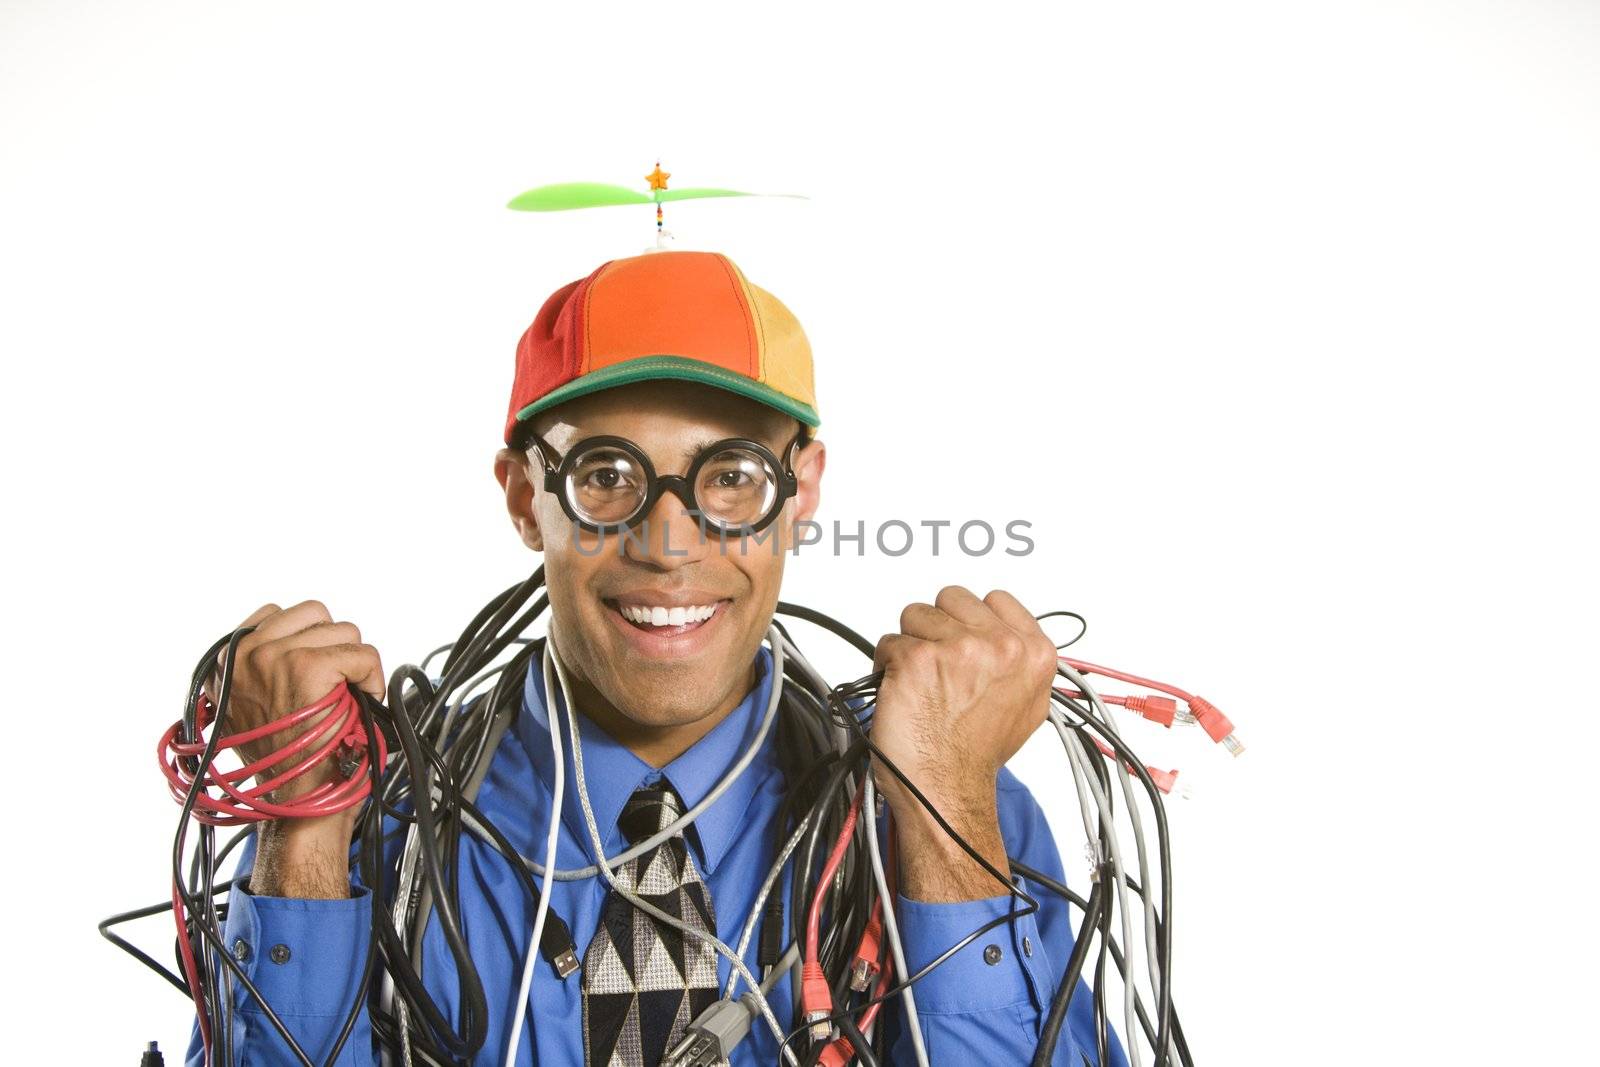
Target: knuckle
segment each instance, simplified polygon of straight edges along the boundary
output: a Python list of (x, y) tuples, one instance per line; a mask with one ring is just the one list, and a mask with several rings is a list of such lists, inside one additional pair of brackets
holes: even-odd
[(954, 639), (952, 644), (955, 657), (962, 666), (969, 667), (980, 663), (989, 656), (989, 648), (984, 639), (975, 635), (968, 634)]
[(983, 598), (984, 604), (993, 610), (999, 610), (1003, 608), (1020, 608), (1024, 611), (1028, 610), (1021, 604), (1021, 600), (1007, 590), (998, 588), (990, 591)]
[(899, 624), (902, 631), (913, 626), (918, 615), (927, 610), (929, 606), (920, 602), (914, 602), (906, 606), (899, 615)]
[(906, 646), (902, 654), (903, 661), (912, 668), (919, 671), (925, 670), (933, 666), (937, 660), (937, 652), (933, 645), (923, 642), (915, 642)]
[(960, 597), (968, 592), (963, 586), (951, 584), (941, 588), (935, 600), (936, 605), (942, 602), (947, 602), (954, 598)]
[(321, 601), (314, 599), (309, 599), (303, 602), (301, 606), (321, 621), (331, 621), (331, 615), (326, 607)]
[(341, 643), (350, 644), (360, 644), (359, 630), (351, 622), (331, 622), (319, 623), (315, 628), (323, 630), (331, 637)]

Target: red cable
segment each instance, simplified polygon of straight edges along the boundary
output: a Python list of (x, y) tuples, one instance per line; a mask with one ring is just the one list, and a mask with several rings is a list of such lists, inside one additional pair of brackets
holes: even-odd
[(864, 789), (859, 785), (853, 797), (851, 806), (837, 839), (822, 870), (809, 912), (807, 925), (806, 962), (817, 962), (819, 957), (820, 923), (821, 908), (826, 888), (837, 872), (853, 835), (862, 804)]
[[(1080, 672), (1096, 674), (1167, 694), (1181, 700), (1188, 705), (1191, 715), (1213, 741), (1223, 744), (1236, 757), (1244, 751), (1244, 747), (1235, 736), (1233, 724), (1215, 705), (1178, 687), (1117, 670), (1062, 656), (1058, 658)], [(1166, 709), (1149, 707), (1142, 701), (1134, 701), (1133, 707), (1148, 718), (1170, 725), (1171, 718)]]
[[(211, 1062), (211, 1037), (204, 998), (205, 994), (190, 941), (179, 881), (175, 877), (172, 883), (172, 911), (176, 922), (180, 960), (185, 978), (197, 1010), (197, 1017), (206, 1063)], [(180, 829), (179, 847), (181, 851), (187, 825)]]
[[(373, 738), (366, 738), (359, 702), (343, 681), (320, 700), (267, 724), (217, 739), (215, 750), (232, 749), (302, 725), (324, 712), (328, 718), (271, 753), (228, 772), (206, 768), (193, 808), (193, 817), (211, 826), (231, 826), (280, 818), (301, 818), (334, 814), (359, 804), (370, 793), (370, 761), (375, 755), (381, 767), (388, 755), (381, 731)], [(203, 733), (192, 742), (178, 741), (184, 723), (176, 723), (164, 733), (158, 745), (157, 757), (175, 800), (184, 804), (195, 785), (195, 775), (187, 767), (209, 747), (202, 730), (214, 720), (214, 708), (203, 694), (197, 700), (195, 714), (197, 730)], [(339, 752), (357, 761), (344, 781), (326, 782), (285, 804), (268, 800), (270, 794)], [(293, 758), (299, 761), (278, 774), (266, 776), (267, 771)], [(259, 781), (246, 790), (242, 784), (253, 777)]]
[[(857, 1029), (865, 1036), (869, 1027), (873, 1024), (883, 1004), (882, 998), (890, 986), (894, 972), (894, 959), (891, 953), (886, 959), (870, 996), (873, 1001), (857, 1020)], [(855, 1054), (854, 1044), (847, 1038), (839, 1036), (824, 1049), (818, 1060), (820, 1067), (845, 1067)], [(888, 854), (885, 864), (885, 883), (891, 908), (896, 894), (896, 871), (893, 838), (893, 822), (892, 813), (885, 816), (885, 850)], [(873, 937), (873, 923), (879, 920), (885, 900), (880, 897), (874, 904), (874, 909), (863, 937), (863, 947), (858, 947), (858, 957), (865, 951), (868, 939)], [(881, 937), (881, 929), (876, 936)]]
[(1187, 702), (1191, 701), (1191, 695), (1180, 688), (1110, 668), (1100, 666), (1068, 657), (1059, 657), (1080, 672), (1095, 674), (1165, 693)]
[(864, 781), (855, 792), (849, 812), (821, 873), (807, 917), (806, 941), (801, 983), (801, 1004), (803, 1016), (811, 1027), (814, 1040), (826, 1040), (832, 1027), (825, 1021), (832, 1013), (832, 992), (819, 962), (820, 922), (822, 902), (828, 885), (836, 874), (853, 835), (860, 812), (864, 791)]

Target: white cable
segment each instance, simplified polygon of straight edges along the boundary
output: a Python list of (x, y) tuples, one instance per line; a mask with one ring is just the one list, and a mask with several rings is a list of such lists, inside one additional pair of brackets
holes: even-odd
[[(564, 799), (565, 763), (560, 724), (555, 716), (551, 716), (551, 748), (554, 766), (554, 786), (547, 828), (545, 873), (518, 991), (505, 1060), (506, 1067), (514, 1067), (531, 993), (531, 984), (540, 952), (540, 945), (550, 906), (553, 870), (555, 866), (560, 827), (560, 815)], [(546, 691), (550, 691), (552, 654), (547, 642), (544, 655), (543, 672)]]
[(1124, 980), (1124, 1009), (1126, 1032), (1129, 1036), (1125, 1043), (1131, 1067), (1141, 1067), (1140, 1045), (1137, 1040), (1137, 1021), (1134, 1008), (1135, 984), (1132, 962), (1132, 930), (1127, 885), (1118, 836), (1105, 793), (1088, 765), (1089, 758), (1079, 738), (1069, 729), (1061, 712), (1052, 700), (1050, 710), (1051, 721), (1064, 745), (1070, 760), (1076, 762), (1094, 797), (1099, 810), (1100, 822), (1109, 846), (1114, 887), (1117, 897), (1123, 944), (1131, 948), (1123, 955), (1129, 971)]
[[(890, 896), (877, 833), (876, 794), (873, 780), (870, 773), (865, 776), (863, 806), (868, 814), (867, 842), (870, 861), (878, 894), (883, 903), (881, 911), (884, 931), (888, 939), (893, 959), (902, 981), (910, 975), (898, 929), (894, 898)], [(918, 1016), (913, 988), (906, 984), (900, 993), (905, 1013), (907, 1027), (918, 1067), (930, 1067)]]
[[(563, 665), (553, 653), (553, 641), (545, 646), (553, 661), (572, 736), (575, 782), (585, 822), (600, 872), (610, 887), (637, 909), (663, 923), (709, 944), (734, 967), (751, 989), (759, 989), (761, 984), (738, 955), (712, 933), (697, 929), (658, 908), (618, 883), (606, 857), (598, 826), (587, 791), (576, 706), (572, 698)], [(799, 1067), (798, 1059), (785, 1042), (785, 1034), (764, 995), (758, 1002), (760, 1012), (778, 1042), (785, 1061), (792, 1067)], [(768, 638), (773, 647), (774, 669), (773, 690), (781, 688), (783, 653), (779, 633), (771, 627)]]

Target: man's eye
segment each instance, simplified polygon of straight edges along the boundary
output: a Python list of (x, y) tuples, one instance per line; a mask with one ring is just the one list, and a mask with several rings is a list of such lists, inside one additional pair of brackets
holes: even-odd
[(599, 465), (579, 471), (574, 481), (579, 491), (589, 494), (611, 494), (633, 491), (635, 483), (627, 470), (611, 465)]

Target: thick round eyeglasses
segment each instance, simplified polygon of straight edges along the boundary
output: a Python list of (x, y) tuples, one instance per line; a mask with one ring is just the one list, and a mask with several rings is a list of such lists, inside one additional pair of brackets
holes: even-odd
[(776, 519), (786, 501), (797, 492), (797, 480), (791, 466), (794, 452), (806, 442), (804, 430), (788, 446), (783, 462), (761, 442), (733, 437), (707, 446), (698, 453), (685, 475), (658, 475), (646, 454), (630, 440), (614, 436), (594, 436), (576, 443), (563, 457), (537, 435), (530, 435), (532, 445), (545, 469), (545, 488), (556, 495), (568, 517), (590, 533), (619, 532), (637, 523), (654, 508), (664, 491), (675, 493), (708, 534), (726, 537), (760, 532)]

